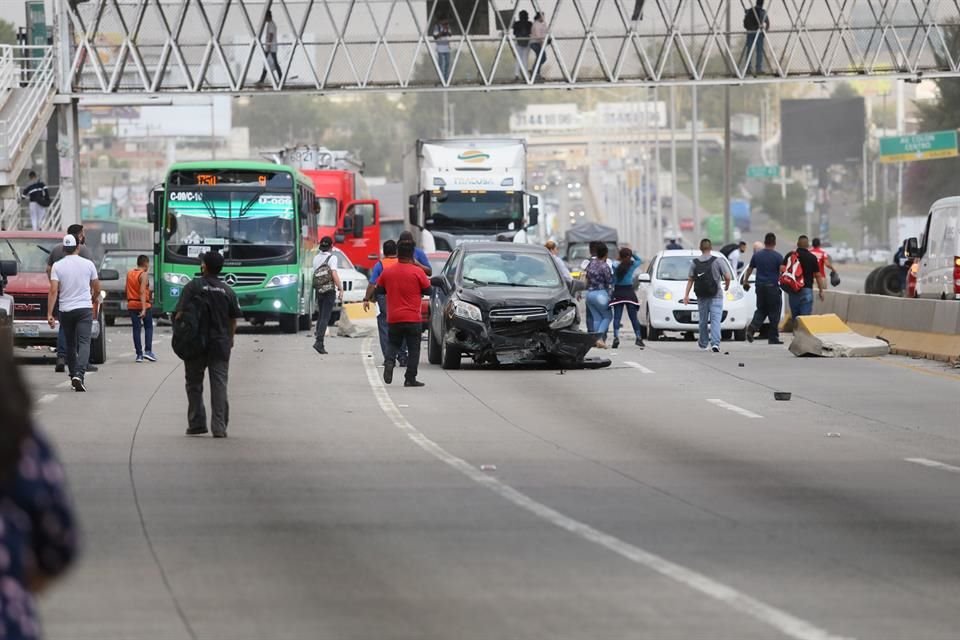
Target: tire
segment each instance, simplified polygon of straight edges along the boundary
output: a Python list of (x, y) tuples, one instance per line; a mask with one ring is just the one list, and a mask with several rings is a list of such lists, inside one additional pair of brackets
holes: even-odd
[(99, 337), (91, 340), (89, 362), (93, 364), (98, 365), (105, 363), (107, 359), (107, 342), (105, 322), (101, 315), (100, 332)]
[(312, 317), (308, 314), (304, 314), (299, 316), (298, 321), (298, 329), (301, 331), (305, 331), (309, 332), (312, 327)]
[(721, 332), (721, 336), (722, 340), (727, 341), (731, 341), (734, 337), (734, 332), (731, 330), (722, 330)]
[(440, 365), (442, 361), (442, 347), (436, 339), (433, 330), (432, 325), (428, 327), (427, 356), (429, 364), (434, 365)]
[(876, 283), (878, 275), (883, 268), (882, 266), (870, 272), (867, 277), (864, 284), (864, 293), (869, 294), (875, 294), (879, 293)]
[(294, 314), (285, 314), (280, 316), (279, 325), (281, 332), (287, 334), (293, 334), (297, 332), (298, 322), (298, 316)]
[(899, 297), (902, 291), (901, 286), (899, 270), (896, 265), (887, 265), (879, 270), (875, 283), (878, 293), (888, 296), (894, 296)]
[(106, 317), (105, 318), (105, 322), (106, 326), (111, 327), (115, 326), (116, 322), (116, 317), (112, 316), (108, 316)]
[(660, 339), (662, 332), (658, 329), (654, 328), (651, 324), (651, 318), (649, 306), (646, 311), (647, 321), (646, 330), (647, 336), (647, 340), (652, 341), (657, 341)]
[(461, 368), (461, 353), (458, 349), (447, 344), (445, 340), (441, 340), (441, 365), (444, 370), (456, 370)]
[(733, 340), (740, 342), (746, 341), (746, 329), (742, 330), (733, 330)]

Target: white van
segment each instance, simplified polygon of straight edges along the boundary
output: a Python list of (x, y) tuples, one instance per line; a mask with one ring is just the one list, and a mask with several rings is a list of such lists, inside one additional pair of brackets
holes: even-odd
[(960, 197), (951, 197), (938, 200), (931, 207), (921, 240), (910, 238), (904, 243), (907, 256), (913, 259), (918, 266), (916, 274), (916, 296), (920, 298), (949, 299), (960, 299)]

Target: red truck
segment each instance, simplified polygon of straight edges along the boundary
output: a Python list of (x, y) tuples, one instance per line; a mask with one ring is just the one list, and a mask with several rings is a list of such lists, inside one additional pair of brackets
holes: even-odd
[(379, 201), (372, 198), (362, 173), (364, 165), (348, 151), (332, 151), (322, 147), (310, 146), (300, 146), (284, 149), (270, 155), (276, 162), (295, 167), (312, 180), (315, 186), (318, 212), (318, 237), (329, 236), (333, 238), (336, 246), (341, 249), (359, 270), (368, 274), (380, 257), (380, 220)]

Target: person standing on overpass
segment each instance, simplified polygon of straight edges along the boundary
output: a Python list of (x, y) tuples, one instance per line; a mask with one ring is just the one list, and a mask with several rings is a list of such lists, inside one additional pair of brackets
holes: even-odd
[(208, 318), (206, 340), (207, 352), (202, 356), (184, 361), (186, 394), (188, 399), (188, 427), (185, 433), (190, 436), (202, 435), (208, 432), (203, 394), (204, 372), (209, 371), (211, 395), (211, 428), (214, 438), (226, 438), (229, 419), (229, 406), (227, 392), (229, 364), (238, 319), (241, 315), (238, 299), (232, 288), (218, 279), (223, 267), (224, 259), (219, 252), (212, 250), (201, 254), (201, 276), (193, 280), (185, 286), (177, 306), (175, 319), (179, 320), (189, 306), (205, 305)]
[(773, 344), (782, 344), (779, 338), (779, 327), (782, 311), (782, 292), (779, 285), (780, 267), (783, 262), (783, 256), (775, 250), (777, 237), (772, 233), (767, 233), (764, 240), (764, 249), (754, 252), (744, 277), (744, 289), (749, 290), (749, 277), (756, 271), (756, 291), (757, 309), (746, 331), (746, 337), (749, 342), (753, 342), (755, 332), (759, 331), (765, 320), (769, 323), (768, 343)]
[(278, 83), (282, 77), (282, 72), (278, 62), (277, 27), (273, 19), (272, 12), (268, 9), (265, 15), (265, 22), (263, 30), (265, 57), (265, 65), (257, 84), (263, 86), (270, 66), (276, 74), (276, 78)]
[(78, 392), (85, 392), (85, 375), (89, 358), (93, 318), (98, 314), (100, 301), (100, 285), (97, 270), (93, 262), (77, 255), (78, 245), (75, 236), (68, 234), (63, 237), (62, 245), (65, 256), (52, 266), (50, 277), (50, 290), (48, 296), (48, 322), (51, 328), (57, 325), (52, 311), (59, 300), (59, 320), (66, 339), (66, 360), (73, 389)]
[(396, 359), (402, 345), (406, 344), (408, 355), (404, 387), (421, 387), (425, 384), (417, 380), (421, 337), (421, 298), (429, 291), (430, 282), (422, 268), (414, 262), (414, 243), (410, 240), (401, 240), (398, 244), (398, 264), (380, 274), (376, 291), (386, 294), (388, 331), (388, 349), (385, 359), (383, 379), (386, 384), (392, 383)]
[(809, 251), (809, 238), (805, 234), (798, 237), (797, 249), (787, 254), (781, 267), (781, 273), (786, 272), (794, 259), (798, 261), (803, 275), (804, 284), (797, 292), (788, 292), (791, 314), (793, 318), (812, 314), (814, 300), (813, 295), (813, 286), (815, 281), (817, 285), (820, 299), (824, 300), (824, 279), (820, 272), (819, 262), (814, 254)]

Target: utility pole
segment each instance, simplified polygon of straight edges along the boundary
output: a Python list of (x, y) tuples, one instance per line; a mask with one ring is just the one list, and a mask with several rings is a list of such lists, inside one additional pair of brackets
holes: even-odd
[[(729, 243), (731, 239), (730, 205), (731, 195), (731, 115), (730, 89), (729, 85), (724, 86), (724, 158), (723, 213), (723, 225), (724, 243)], [(731, 26), (731, 2), (728, 0), (726, 15), (726, 35), (728, 50), (730, 46)]]
[[(698, 84), (692, 85), (691, 108), (691, 137), (692, 159), (692, 185), (693, 213), (695, 228), (695, 234), (701, 233), (699, 173), (698, 115)], [(690, 2), (690, 31), (693, 35), (696, 29), (694, 8), (696, 3)]]

